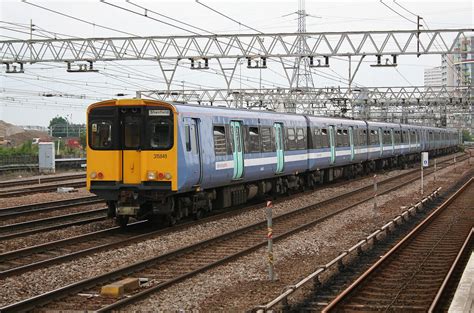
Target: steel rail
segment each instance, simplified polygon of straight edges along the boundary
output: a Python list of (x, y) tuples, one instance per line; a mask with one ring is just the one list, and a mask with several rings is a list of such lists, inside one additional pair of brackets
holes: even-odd
[(38, 184), (66, 180), (79, 179), (86, 178), (86, 174), (82, 173), (78, 174), (75, 174), (58, 176), (48, 177), (41, 177), (25, 179), (17, 180), (0, 181), (0, 188), (4, 188), (18, 186), (34, 184)]
[(383, 263), (384, 263), (392, 256), (403, 247), (428, 225), (457, 198), (461, 195), (464, 191), (474, 180), (474, 178), (472, 178), (467, 182), (456, 192), (452, 195), (442, 204), (429, 215), (423, 222), (418, 225), (407, 235), (385, 254), (374, 264), (358, 278), (347, 288), (338, 295), (323, 311), (326, 313), (334, 309), (338, 305), (363, 282), (371, 275), (380, 268)]
[[(164, 262), (178, 255), (182, 257), (186, 253), (199, 250), (224, 240), (248, 233), (253, 230), (259, 232), (266, 228), (266, 222), (259, 222), (240, 229), (226, 233), (208, 240), (204, 240), (192, 245), (179, 249), (173, 251), (160, 256), (148, 259), (123, 268), (69, 285), (38, 296), (15, 303), (1, 309), (6, 312), (12, 310), (28, 310), (71, 294), (79, 292), (118, 278), (147, 268), (155, 264)], [(194, 270), (166, 282), (157, 285), (130, 297), (101, 309), (109, 310), (125, 304), (133, 300), (137, 300), (147, 294), (184, 279), (212, 267), (253, 251), (266, 244), (262, 235), (262, 241), (250, 247)], [(300, 217), (307, 218), (310, 211), (316, 212), (316, 209), (323, 209), (332, 203), (332, 204), (348, 196), (357, 195), (363, 190), (371, 190), (372, 184), (337, 196), (331, 199), (325, 200), (312, 205), (277, 216), (274, 221), (277, 226), (280, 221), (290, 220), (294, 217)], [(275, 240), (280, 240), (296, 232), (301, 231), (337, 214), (365, 202), (373, 200), (371, 194), (362, 201), (357, 201), (341, 209), (327, 213), (312, 221), (303, 224), (299, 222), (298, 226), (275, 237)], [(397, 176), (383, 181), (379, 184), (382, 185), (386, 182), (390, 182), (401, 177)], [(390, 187), (386, 192), (393, 190), (400, 189), (400, 185)], [(419, 178), (416, 177), (408, 180), (401, 185), (405, 185)]]
[(105, 201), (96, 196), (87, 196), (85, 197), (77, 198), (62, 200), (58, 200), (46, 202), (3, 208), (0, 209), (0, 218), (9, 218), (18, 216), (26, 214), (37, 213), (41, 213), (60, 209), (67, 208), (78, 205), (86, 205), (100, 203)]
[(11, 190), (4, 190), (0, 191), (0, 198), (3, 198), (17, 196), (42, 192), (51, 191), (55, 191), (59, 187), (73, 187), (78, 188), (87, 186), (85, 181), (80, 181), (78, 182), (68, 182), (51, 185), (40, 185), (22, 188)]
[(461, 260), (463, 255), (472, 251), (468, 249), (470, 243), (474, 237), (474, 228), (472, 228), (469, 234), (466, 238), (460, 250), (448, 272), (435, 297), (428, 311), (430, 313), (438, 311), (437, 307), (440, 303), (443, 295), (447, 288), (448, 283), (452, 277)]
[[(84, 224), (92, 222), (104, 220), (107, 218), (106, 213), (108, 208), (101, 208), (80, 212), (79, 212), (41, 219), (25, 222), (0, 226), (0, 240), (6, 240), (33, 234), (46, 231), (54, 230), (71, 226), (76, 225)], [(35, 228), (33, 227), (44, 224), (49, 224), (52, 223), (54, 225)], [(64, 222), (59, 224), (56, 222)], [(27, 229), (32, 227), (34, 229)], [(67, 221), (72, 219), (72, 221)]]
[[(0, 271), (0, 277), (15, 275), (19, 273), (32, 270), (41, 266), (45, 266), (69, 260), (75, 256), (76, 257), (115, 247), (119, 247), (128, 244), (156, 236), (165, 234), (167, 231), (160, 230), (156, 232), (142, 234), (123, 239), (123, 240), (98, 245), (95, 247), (88, 247), (85, 249), (71, 252), (48, 259), (44, 259), (39, 261), (34, 261), (24, 265), (19, 264), (15, 267)], [(3, 262), (21, 257), (26, 255), (30, 259), (32, 258), (31, 254), (36, 253), (40, 254), (44, 251), (50, 251), (58, 248), (62, 251), (62, 247), (67, 243), (70, 248), (73, 243), (81, 244), (82, 241), (92, 239), (95, 235), (100, 236), (106, 236), (115, 232), (116, 227), (96, 232), (60, 240), (10, 252), (8, 253), (0, 254), (0, 262)], [(189, 226), (201, 224), (220, 218), (237, 215), (260, 206), (260, 204), (245, 207), (225, 213), (221, 213), (201, 220), (197, 222), (180, 224), (173, 228), (172, 231), (177, 231)], [(409, 172), (391, 178), (391, 179), (404, 177), (414, 172)], [(409, 181), (411, 182), (417, 180), (417, 177)], [(0, 263), (1, 268), (5, 265)], [(387, 190), (381, 194), (388, 192)], [(365, 187), (371, 187), (369, 185)]]

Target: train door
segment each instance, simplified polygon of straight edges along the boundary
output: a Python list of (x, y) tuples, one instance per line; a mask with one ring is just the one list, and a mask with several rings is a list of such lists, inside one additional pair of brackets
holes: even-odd
[(410, 153), (412, 149), (411, 142), (411, 130), (410, 128), (407, 132), (408, 146), (408, 150)]
[(233, 156), (234, 166), (233, 179), (238, 179), (242, 178), (244, 165), (243, 150), (242, 127), (242, 123), (239, 121), (230, 121), (231, 134), (231, 138), (233, 145), (232, 144), (233, 150)]
[(122, 138), (122, 172), (123, 174), (122, 179), (124, 184), (137, 184), (141, 183), (141, 146), (143, 123), (143, 117), (141, 113), (142, 108), (121, 108), (120, 120), (122, 132), (121, 136)]
[(283, 133), (283, 128), (281, 123), (274, 123), (273, 128), (274, 126), (275, 136), (275, 142), (276, 154), (277, 160), (276, 173), (280, 173), (283, 172), (284, 166), (284, 154)]
[(378, 130), (379, 143), (380, 151), (379, 155), (382, 156), (383, 154), (383, 150), (384, 144), (383, 140), (384, 134), (382, 130), (383, 129), (379, 127)]
[(392, 149), (392, 155), (396, 154), (395, 153), (395, 144), (394, 133), (394, 129), (392, 128), (391, 127), (390, 134), (391, 141), (392, 145), (391, 143)]
[(191, 118), (185, 118), (185, 150), (187, 162), (187, 174), (189, 178), (193, 185), (200, 185), (202, 178), (202, 165), (199, 130), (199, 119)]
[(333, 125), (329, 126), (329, 130), (330, 148), (330, 163), (333, 164), (335, 163), (336, 159), (336, 151), (335, 146), (336, 148), (335, 137), (335, 126), (331, 126)]
[(349, 139), (350, 145), (351, 157), (351, 161), (353, 161), (355, 156), (354, 147), (354, 129), (351, 125), (351, 127), (349, 127)]

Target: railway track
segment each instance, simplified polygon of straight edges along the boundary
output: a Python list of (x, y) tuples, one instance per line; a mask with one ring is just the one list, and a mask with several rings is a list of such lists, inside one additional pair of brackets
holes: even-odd
[(0, 183), (0, 189), (5, 188), (20, 186), (27, 185), (32, 185), (44, 183), (54, 182), (67, 180), (80, 179), (85, 179), (87, 175), (83, 173), (79, 173), (77, 174), (63, 175), (59, 176), (47, 177), (42, 177), (27, 179), (16, 180), (2, 181)]
[(20, 196), (30, 194), (43, 192), (56, 191), (58, 187), (70, 187), (79, 188), (87, 186), (86, 185), (85, 179), (80, 181), (75, 181), (60, 183), (44, 185), (43, 184), (33, 185), (26, 187), (18, 188), (14, 189), (0, 190), (0, 198), (5, 198), (9, 197)]
[(89, 223), (104, 220), (107, 218), (107, 208), (100, 208), (86, 211), (45, 218), (24, 222), (0, 226), (0, 241), (30, 235), (37, 233), (59, 229), (71, 226)]
[(68, 208), (79, 205), (86, 205), (100, 203), (105, 201), (96, 196), (88, 196), (84, 197), (71, 199), (52, 201), (48, 202), (25, 205), (3, 208), (0, 209), (0, 218), (4, 221), (5, 219), (14, 218), (22, 215), (29, 214), (42, 213), (56, 210)]
[[(107, 273), (99, 276), (81, 281), (67, 286), (2, 308), (3, 312), (33, 309), (47, 304), (47, 309), (60, 310), (67, 310), (80, 308), (90, 310), (112, 310), (139, 299), (150, 293), (170, 286), (189, 277), (253, 251), (265, 245), (266, 222), (259, 222), (234, 231), (143, 261)], [(351, 208), (373, 199), (372, 184), (337, 196), (331, 199), (301, 208), (274, 218), (274, 234), (278, 234), (273, 240), (278, 241), (292, 234), (303, 230)], [(142, 278), (146, 278), (148, 282), (136, 291), (121, 299), (117, 299), (98, 296), (102, 285), (130, 275)], [(398, 189), (418, 179), (418, 171), (416, 170), (379, 182), (379, 195)], [(345, 204), (344, 208), (339, 207), (341, 202)], [(403, 178), (402, 182), (396, 181)]]
[[(434, 309), (439, 298), (439, 291), (466, 240), (471, 232), (474, 224), (474, 201), (472, 197), (474, 193), (473, 177), (451, 197), (446, 201), (377, 262), (364, 273), (325, 308), (322, 312), (351, 310), (366, 311), (421, 311), (425, 312)], [(472, 250), (472, 240), (466, 246)]]
[[(126, 245), (142, 240), (149, 239), (170, 232), (185, 228), (194, 223), (186, 223), (172, 229), (155, 231), (153, 228), (140, 228), (139, 232), (131, 231), (126, 231), (121, 234), (117, 227), (92, 233), (56, 241), (2, 254), (0, 257), (0, 277), (14, 275), (35, 269), (41, 266), (45, 266), (60, 262), (63, 262), (79, 256)], [(252, 209), (260, 206), (260, 204), (245, 207), (241, 209), (222, 214), (201, 220), (199, 223), (206, 223), (213, 220), (227, 216), (241, 214), (243, 211)], [(409, 172), (390, 179), (392, 181), (397, 178), (413, 174), (413, 172)]]

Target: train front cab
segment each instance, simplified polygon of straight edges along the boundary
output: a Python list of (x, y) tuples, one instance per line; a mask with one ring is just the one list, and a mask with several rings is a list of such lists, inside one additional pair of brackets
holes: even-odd
[(177, 190), (177, 159), (176, 116), (173, 106), (168, 103), (137, 99), (131, 100), (110, 100), (91, 105), (88, 109), (87, 144), (87, 186), (90, 191), (105, 199), (109, 206), (109, 216), (116, 215), (119, 223), (126, 224), (129, 216), (138, 217), (151, 212), (154, 208), (149, 206), (150, 203), (161, 203), (162, 208), (171, 205), (166, 202), (167, 196)]

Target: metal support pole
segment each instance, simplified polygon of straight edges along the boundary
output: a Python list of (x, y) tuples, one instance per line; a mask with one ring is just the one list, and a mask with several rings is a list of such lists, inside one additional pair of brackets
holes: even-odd
[(456, 163), (456, 156), (454, 156), (454, 172), (457, 172)]
[(435, 159), (434, 162), (434, 182), (438, 181), (437, 180), (437, 159)]
[(375, 173), (373, 177), (374, 187), (374, 199), (373, 208), (375, 212), (377, 209), (377, 193), (378, 189), (377, 182), (377, 176)]
[(423, 191), (424, 184), (424, 180), (423, 182), (424, 177), (423, 172), (423, 162), (422, 159), (420, 163), (421, 165), (421, 197), (423, 197), (424, 189)]
[(274, 280), (274, 269), (273, 248), (273, 240), (272, 235), (273, 237), (272, 222), (272, 201), (267, 201), (267, 207), (266, 211), (267, 221), (267, 233), (268, 245), (267, 249), (268, 255), (268, 262), (269, 280), (272, 281)]

